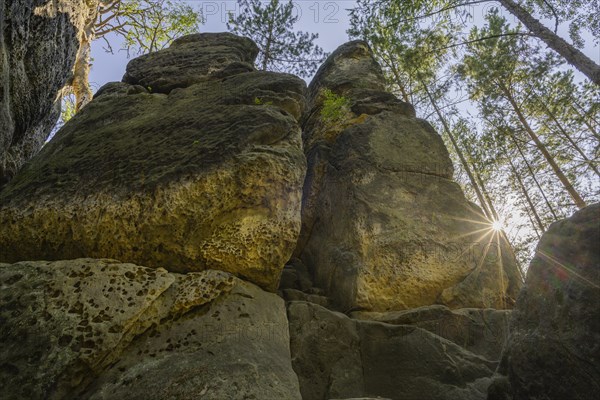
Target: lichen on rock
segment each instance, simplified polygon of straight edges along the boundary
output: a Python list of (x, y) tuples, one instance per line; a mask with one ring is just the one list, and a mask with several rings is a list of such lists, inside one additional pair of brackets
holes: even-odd
[[(57, 262), (24, 262), (0, 265), (0, 300), (0, 343), (2, 347), (0, 358), (0, 395), (2, 399), (124, 398), (164, 399), (173, 397), (149, 388), (154, 385), (184, 397), (198, 392), (202, 386), (210, 387), (210, 399), (228, 398), (233, 388), (229, 385), (216, 385), (202, 370), (212, 365), (213, 373), (221, 374), (230, 369), (238, 386), (244, 384), (245, 395), (253, 394), (259, 398), (294, 398), (298, 393), (297, 380), (291, 369), (285, 309), (282, 300), (225, 272), (210, 270), (182, 275), (113, 260), (77, 259)], [(193, 381), (199, 385), (182, 387), (179, 383), (183, 376), (189, 376), (191, 367), (195, 368)], [(218, 351), (219, 357), (211, 361), (210, 354)], [(142, 380), (135, 371), (146, 370)], [(280, 387), (272, 387), (275, 378), (279, 379)], [(257, 369), (263, 371), (260, 377), (256, 374)]]
[[(308, 111), (303, 119), (303, 138), (308, 167), (303, 196), (302, 228), (295, 254), (309, 267), (315, 278), (315, 285), (323, 289), (340, 310), (391, 311), (438, 304), (454, 307), (511, 308), (522, 282), (510, 247), (502, 238), (495, 239), (490, 227), (489, 235), (481, 234), (488, 223), (479, 208), (468, 202), (458, 184), (452, 180), (453, 168), (448, 152), (440, 136), (427, 121), (417, 118), (413, 107), (385, 91), (383, 75), (367, 44), (361, 41), (353, 41), (339, 47), (321, 67), (308, 88)], [(322, 116), (329, 92), (348, 103), (346, 115), (333, 126)]]
[[(304, 108), (305, 83), (294, 76), (269, 72), (249, 72), (189, 81), (188, 76), (200, 76), (197, 70), (214, 66), (211, 50), (232, 56), (216, 59), (224, 68), (236, 59), (251, 62), (257, 53), (251, 41), (228, 34), (201, 34), (181, 39), (168, 49), (133, 61), (130, 74), (152, 77), (162, 69), (162, 75), (179, 82), (156, 93), (157, 85), (154, 81), (140, 82), (153, 88), (125, 83), (113, 83), (101, 88), (93, 101), (64, 126), (44, 148), (0, 194), (0, 231), (1, 261), (70, 259), (80, 257), (106, 257), (153, 267), (164, 267), (176, 272), (216, 269), (228, 271), (271, 290), (276, 288), (283, 265), (290, 258), (300, 227), (301, 186), (306, 172), (298, 119)], [(256, 96), (265, 99), (270, 105), (254, 104)]]

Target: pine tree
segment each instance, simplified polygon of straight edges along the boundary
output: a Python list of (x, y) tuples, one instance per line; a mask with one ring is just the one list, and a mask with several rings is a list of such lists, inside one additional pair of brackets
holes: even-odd
[(94, 40), (104, 40), (106, 51), (113, 53), (111, 41), (119, 38), (123, 40), (122, 49), (137, 55), (153, 52), (165, 47), (177, 37), (197, 31), (202, 21), (201, 13), (190, 6), (173, 0), (111, 0), (98, 2), (91, 1), (86, 18), (85, 26), (81, 36), (80, 45), (76, 59), (70, 88), (67, 92), (74, 95), (75, 113), (92, 100), (92, 92), (89, 82), (89, 76), (91, 65), (91, 45)]
[[(416, 14), (426, 14), (433, 10), (427, 3), (413, 2), (409, 4), (394, 1), (386, 2), (366, 0), (358, 0), (356, 6), (350, 13), (350, 28), (347, 32), (351, 38), (358, 38), (367, 41), (371, 46), (375, 56), (382, 67), (391, 91), (404, 101), (409, 102), (425, 113), (425, 107), (435, 112), (435, 108), (431, 103), (431, 98), (425, 91), (423, 85), (427, 85), (434, 99), (438, 97), (433, 87), (438, 75), (448, 58), (445, 48), (453, 42), (453, 38), (459, 27), (452, 18), (439, 18), (429, 22), (407, 17)], [(399, 16), (406, 16), (400, 21)]]
[(239, 12), (237, 16), (231, 14), (227, 25), (229, 30), (239, 35), (248, 37), (254, 40), (258, 46), (260, 51), (257, 61), (260, 70), (273, 70), (291, 73), (304, 77), (311, 77), (327, 56), (319, 46), (315, 44), (318, 34), (297, 31), (293, 31), (294, 26), (300, 16), (294, 14), (294, 6), (291, 0), (286, 3), (275, 0), (271, 0), (266, 4), (259, 0), (238, 0)]
[(527, 54), (531, 55), (530, 48), (520, 37), (507, 35), (516, 30), (510, 28), (504, 18), (495, 11), (487, 15), (488, 25), (480, 29), (474, 27), (470, 37), (474, 39), (482, 37), (496, 36), (496, 38), (484, 41), (473, 41), (468, 46), (468, 53), (459, 69), (461, 76), (465, 79), (474, 96), (485, 96), (494, 101), (506, 103), (506, 106), (518, 120), (521, 127), (529, 137), (552, 169), (554, 174), (569, 194), (578, 208), (583, 208), (586, 204), (576, 187), (565, 173), (554, 155), (549, 151), (548, 147), (542, 140), (539, 133), (527, 118), (521, 101), (518, 97), (518, 93), (522, 93), (523, 82), (527, 82), (530, 76), (523, 59)]
[[(580, 0), (559, 0), (555, 7), (550, 6), (548, 0), (528, 0), (527, 8), (517, 1), (513, 0), (497, 0), (504, 8), (512, 14), (527, 28), (528, 32), (519, 32), (514, 34), (533, 36), (544, 42), (547, 46), (561, 56), (566, 61), (585, 75), (596, 85), (600, 85), (600, 66), (578, 49), (584, 44), (581, 39), (580, 30), (589, 30), (599, 42), (600, 30), (597, 3)], [(466, 13), (464, 6), (487, 2), (486, 1), (452, 0), (415, 0), (408, 2), (404, 0), (375, 0), (370, 1), (372, 9), (378, 9), (384, 7), (393, 8), (398, 11), (393, 17), (387, 20), (385, 26), (389, 27), (407, 22), (433, 16), (441, 17), (447, 15), (454, 9), (458, 14)], [(542, 24), (531, 12), (532, 7), (536, 10), (542, 10), (542, 14), (546, 16), (550, 13), (556, 20), (554, 32)], [(569, 26), (571, 38), (576, 42), (573, 44), (568, 42), (555, 32), (559, 22), (571, 21)], [(578, 5), (580, 11), (575, 11)]]

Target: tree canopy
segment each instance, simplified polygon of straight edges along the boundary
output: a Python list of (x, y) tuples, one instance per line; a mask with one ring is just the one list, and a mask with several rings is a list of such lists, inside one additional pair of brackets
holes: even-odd
[[(600, 118), (600, 92), (595, 73), (598, 65), (578, 50), (584, 45), (583, 37), (591, 35), (598, 44), (598, 14), (587, 12), (594, 8), (593, 1), (579, 1), (571, 7), (570, 2), (558, 0), (498, 1), (502, 7), (485, 7), (485, 20), (470, 19), (473, 10), (465, 6), (489, 3), (481, 1), (433, 0), (429, 1), (375, 0), (359, 0), (351, 12), (350, 36), (367, 40), (383, 68), (389, 88), (403, 100), (413, 103), (420, 114), (434, 122), (444, 139), (458, 168), (458, 178), (470, 198), (480, 205), (491, 224), (502, 221), (522, 263), (531, 256), (535, 243), (551, 223), (600, 198), (599, 178), (600, 144), (598, 133)], [(564, 25), (569, 25), (568, 38), (559, 37), (557, 27), (564, 31)], [(466, 24), (471, 26), (470, 32), (460, 32)], [(577, 77), (573, 69), (581, 71), (585, 77)]]
[(311, 77), (318, 67), (324, 60), (326, 56), (322, 48), (315, 44), (318, 34), (299, 31), (294, 31), (294, 27), (300, 16), (295, 14), (294, 5), (291, 0), (287, 1), (271, 0), (266, 3), (260, 0), (238, 0), (239, 8), (239, 15), (230, 14), (227, 26), (233, 33), (253, 39), (258, 46), (260, 51), (257, 61), (260, 70), (273, 70), (292, 73), (304, 77)]

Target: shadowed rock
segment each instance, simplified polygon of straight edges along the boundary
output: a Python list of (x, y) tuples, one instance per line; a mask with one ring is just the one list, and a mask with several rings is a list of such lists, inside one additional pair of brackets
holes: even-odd
[(552, 224), (541, 239), (527, 273), (526, 282), (520, 294), (511, 320), (509, 337), (499, 369), (501, 375), (490, 389), (488, 400), (552, 400), (567, 399), (580, 400), (597, 398), (600, 390), (600, 204), (593, 204), (579, 211), (569, 218)]
[(406, 325), (392, 325), (378, 322), (353, 320), (342, 314), (333, 312), (314, 304), (294, 301), (288, 304), (293, 369), (298, 376), (303, 399), (310, 400), (370, 396), (379, 396), (396, 400), (426, 399), (431, 400), (483, 400), (495, 364), (466, 350), (461, 347), (426, 330)]
[(26, 161), (39, 151), (59, 118), (60, 112), (61, 89), (68, 83), (79, 46), (79, 40), (90, 9), (96, 6), (97, 1), (71, 0), (0, 0), (0, 187), (10, 180)]
[(354, 312), (350, 315), (356, 319), (377, 321), (397, 325), (412, 325), (424, 329), (453, 342), (471, 352), (482, 356), (491, 361), (499, 361), (502, 349), (508, 336), (508, 323), (512, 310), (481, 309), (469, 308), (451, 310), (445, 306), (433, 305), (408, 310), (377, 313), (379, 312)]
[(300, 399), (298, 381), (291, 368), (287, 323), (283, 301), (276, 296), (223, 272), (211, 270), (183, 275), (169, 273), (162, 268), (153, 269), (111, 260), (78, 259), (58, 262), (23, 262), (11, 265), (0, 264), (0, 299), (0, 342), (2, 349), (0, 356), (0, 396), (3, 400), (32, 399), (153, 399), (189, 398), (222, 399), (241, 397), (263, 399)]

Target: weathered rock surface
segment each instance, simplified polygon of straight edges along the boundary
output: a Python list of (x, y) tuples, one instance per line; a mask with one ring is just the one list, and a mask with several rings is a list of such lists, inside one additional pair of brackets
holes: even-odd
[(255, 70), (253, 63), (258, 53), (258, 48), (252, 40), (229, 33), (203, 33), (188, 35), (175, 40), (170, 47), (162, 51), (143, 55), (133, 60), (128, 64), (126, 73), (123, 78), (124, 82), (149, 88), (152, 92), (167, 93), (176, 88), (184, 88), (207, 80), (223, 78), (227, 76)]
[(79, 45), (79, 38), (89, 10), (97, 2), (93, 0), (57, 1), (35, 0), (1, 0), (0, 5), (0, 87), (0, 187), (10, 179), (26, 161), (39, 151), (60, 115), (60, 103), (59, 92), (70, 78)]
[(468, 202), (452, 177), (452, 164), (441, 138), (426, 121), (416, 118), (414, 108), (384, 90), (382, 73), (365, 43), (357, 41), (341, 46), (323, 65), (307, 91), (304, 82), (292, 75), (256, 71), (252, 64), (258, 50), (252, 41), (229, 34), (204, 33), (180, 38), (168, 49), (132, 60), (122, 81), (103, 85), (94, 98), (0, 193), (0, 261), (42, 259), (63, 261), (26, 261), (0, 265), (0, 399), (160, 400), (165, 399), (444, 400), (523, 399), (586, 398), (598, 392), (599, 370), (599, 230), (600, 206), (593, 206), (556, 225), (545, 235), (519, 303), (511, 338), (494, 379), (511, 311), (492, 308), (510, 308), (521, 285), (517, 269), (507, 244), (493, 235), (479, 209)]
[[(111, 83), (100, 89), (94, 100), (64, 126), (44, 148), (0, 194), (0, 262), (39, 259), (53, 260), (83, 257), (110, 258), (152, 267), (163, 267), (175, 272), (200, 271), (206, 269), (225, 270), (270, 290), (275, 290), (283, 267), (293, 251), (300, 228), (301, 193), (305, 170), (300, 129), (297, 121), (304, 108), (305, 82), (291, 75), (256, 71), (196, 82), (188, 76), (200, 76), (199, 69), (213, 70), (214, 62), (201, 54), (233, 54), (216, 60), (224, 67), (233, 59), (249, 61), (256, 55), (255, 44), (228, 34), (222, 34), (225, 45), (218, 45), (215, 33), (182, 38), (173, 47), (132, 63), (129, 80), (164, 89), (194, 83), (165, 93), (151, 93), (141, 85)], [(166, 65), (163, 73), (172, 80), (162, 86), (155, 76)], [(180, 76), (171, 70), (180, 60), (183, 64)], [(193, 51), (199, 52), (196, 62), (190, 62)], [(140, 78), (149, 73), (147, 82)]]
[(304, 400), (316, 400), (368, 396), (379, 396), (396, 400), (434, 399), (484, 399), (494, 364), (472, 353), (449, 341), (418, 327), (405, 325), (392, 325), (379, 322), (353, 320), (340, 313), (333, 312), (314, 304), (303, 302), (290, 302), (288, 306), (293, 367), (300, 381), (300, 388)]
[(356, 319), (382, 322), (397, 325), (412, 325), (426, 330), (453, 342), (475, 354), (481, 355), (491, 361), (499, 361), (503, 347), (508, 335), (508, 323), (511, 314), (511, 310), (477, 309), (458, 309), (452, 310), (442, 305), (433, 305), (408, 310), (379, 313), (375, 312), (352, 312), (351, 317)]
[[(454, 308), (506, 308), (512, 305), (520, 287), (520, 277), (509, 246), (492, 232), (481, 211), (466, 200), (460, 188), (452, 179), (452, 164), (441, 138), (427, 122), (415, 117), (414, 109), (383, 90), (383, 75), (365, 42), (355, 41), (342, 46), (329, 57), (309, 86), (308, 110), (303, 121), (303, 137), (308, 163), (308, 170), (304, 188), (301, 236), (295, 252), (313, 273), (316, 286), (323, 288), (340, 310), (386, 311), (407, 309), (438, 303)], [(325, 88), (342, 98), (337, 109), (326, 102)]]
[(58, 262), (27, 262), (0, 265), (0, 346), (0, 398), (5, 399), (61, 399), (65, 398), (94, 399), (165, 399), (169, 398), (242, 399), (299, 399), (298, 381), (291, 367), (287, 323), (283, 301), (276, 296), (223, 272), (210, 270), (186, 275), (172, 274), (163, 269), (152, 269), (110, 260), (78, 259)]
[(363, 397), (359, 398), (343, 399), (330, 399), (333, 400), (391, 400), (389, 399), (388, 399), (380, 397)]
[(513, 312), (508, 342), (498, 371), (509, 379), (500, 377), (490, 389), (490, 400), (508, 399), (521, 400), (595, 399), (600, 390), (600, 204), (594, 204), (577, 212), (570, 218), (554, 223), (542, 237), (527, 273), (526, 281)]

